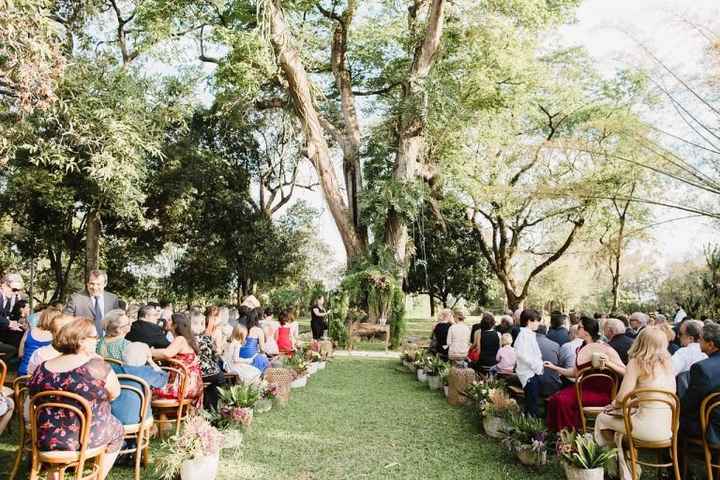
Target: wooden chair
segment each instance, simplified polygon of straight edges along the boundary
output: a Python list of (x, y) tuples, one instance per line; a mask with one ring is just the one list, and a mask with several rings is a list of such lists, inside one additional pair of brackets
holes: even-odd
[(13, 467), (8, 480), (14, 480), (19, 470), (24, 453), (32, 454), (32, 446), (29, 423), (25, 415), (25, 404), (29, 397), (29, 392), (28, 383), (31, 377), (27, 375), (16, 378), (13, 383), (14, 399), (16, 406), (16, 413), (18, 418), (19, 430), (18, 449)]
[(619, 375), (614, 371), (608, 368), (586, 368), (579, 372), (575, 382), (575, 387), (581, 423), (582, 432), (587, 432), (587, 422), (589, 418), (595, 418), (603, 411), (604, 406), (594, 407), (596, 406), (587, 406), (583, 405), (582, 388), (583, 383), (591, 379), (599, 379), (603, 378), (610, 382), (610, 400), (616, 397), (618, 388), (620, 381)]
[(158, 425), (158, 433), (161, 438), (163, 435), (163, 425), (175, 423), (175, 434), (179, 433), (182, 422), (189, 414), (193, 407), (194, 399), (186, 397), (190, 374), (186, 366), (181, 362), (170, 359), (158, 362), (159, 366), (170, 374), (169, 381), (178, 383), (178, 399), (152, 399), (151, 404), (155, 423)]
[[(74, 393), (61, 391), (46, 391), (34, 395), (30, 401), (30, 416), (32, 460), (29, 480), (37, 480), (44, 466), (48, 467), (48, 478), (56, 474), (61, 480), (65, 479), (65, 471), (69, 468), (75, 469), (75, 480), (99, 480), (102, 470), (102, 462), (107, 446), (103, 446), (89, 449), (90, 431), (92, 420), (92, 412), (90, 403), (83, 397)], [(39, 413), (46, 408), (65, 410), (65, 414), (76, 417), (79, 421), (79, 435), (80, 449), (76, 451), (38, 451), (38, 431)], [(85, 476), (85, 467), (88, 460), (93, 460), (90, 473)]]
[(110, 364), (121, 366), (123, 365), (123, 362), (114, 358), (107, 357), (103, 357), (104, 362)]
[(687, 448), (688, 444), (700, 447), (704, 455), (707, 479), (711, 480), (716, 477), (713, 474), (713, 469), (720, 469), (720, 463), (713, 463), (713, 457), (720, 449), (720, 445), (715, 445), (708, 443), (706, 433), (714, 410), (720, 407), (720, 392), (716, 392), (710, 394), (704, 398), (701, 404), (699, 413), (700, 425), (702, 435), (699, 437), (685, 437), (685, 456), (682, 467), (683, 469), (683, 478), (687, 478), (688, 452)]
[[(142, 460), (145, 460), (144, 464), (147, 464), (150, 435), (153, 424), (153, 417), (145, 418), (150, 410), (151, 392), (150, 386), (142, 379), (133, 375), (123, 374), (118, 374), (117, 377), (120, 382), (121, 389), (139, 397), (141, 406), (138, 419), (138, 423), (130, 425), (124, 425), (124, 440), (135, 440), (135, 447), (121, 450), (120, 454), (135, 453), (134, 480), (140, 480), (140, 465)], [(133, 382), (134, 385), (123, 383), (123, 380)]]
[[(627, 444), (630, 455), (630, 467), (633, 480), (639, 480), (637, 465), (659, 468), (673, 467), (675, 479), (681, 479), (680, 474), (677, 443), (678, 437), (680, 403), (677, 395), (669, 391), (649, 388), (639, 388), (627, 395), (623, 402), (622, 407), (626, 433), (623, 440)], [(642, 441), (633, 437), (632, 412), (644, 402), (662, 403), (668, 406), (672, 411), (671, 438), (665, 441), (652, 442)], [(638, 449), (651, 450), (658, 450), (658, 463), (653, 464), (646, 461), (639, 461), (638, 456)], [(671, 463), (661, 463), (662, 450), (669, 450)], [(641, 398), (650, 394), (652, 398)]]
[(0, 394), (9, 397), (13, 396), (13, 390), (10, 388), (5, 386), (5, 382), (7, 378), (7, 364), (0, 358)]

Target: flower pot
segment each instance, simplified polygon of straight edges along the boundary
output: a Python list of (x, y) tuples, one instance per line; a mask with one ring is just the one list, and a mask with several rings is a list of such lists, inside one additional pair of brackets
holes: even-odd
[(318, 370), (322, 370), (326, 368), (327, 361), (320, 361), (318, 362), (317, 363), (317, 368)]
[(448, 385), (444, 385), (443, 388), (444, 395), (447, 399), (449, 392), (449, 387)]
[(414, 371), (414, 366), (411, 362), (407, 360), (403, 360), (403, 366), (410, 371)]
[(427, 377), (426, 373), (424, 369), (418, 369), (416, 372), (417, 380), (421, 382), (425, 382), (427, 381)]
[(502, 438), (504, 433), (507, 429), (507, 425), (506, 421), (502, 418), (493, 416), (485, 416), (482, 421), (483, 427), (487, 435), (491, 438), (498, 439)]
[(439, 390), (442, 386), (442, 380), (440, 376), (434, 376), (428, 375), (427, 377), (427, 381), (428, 385), (431, 390)]
[(190, 460), (183, 462), (180, 473), (181, 480), (215, 480), (219, 465), (219, 454), (208, 456)]
[(567, 480), (603, 480), (604, 476), (604, 471), (603, 467), (591, 469), (581, 469), (563, 462), (563, 466), (565, 474)]
[(262, 398), (256, 401), (255, 406), (254, 404), (253, 410), (257, 413), (264, 413), (269, 412), (272, 408), (273, 403), (271, 399)]
[(301, 388), (305, 387), (307, 385), (307, 381), (308, 377), (306, 376), (301, 376), (296, 379), (292, 382), (290, 383), (290, 387), (294, 389)]
[(243, 432), (238, 429), (229, 429), (223, 432), (223, 440), (222, 449), (236, 449), (241, 448), (242, 444), (243, 436)]
[(308, 365), (308, 374), (311, 375), (315, 374), (318, 370), (318, 368), (317, 363), (313, 362)]
[(538, 452), (533, 450), (529, 447), (526, 448), (520, 448), (516, 449), (516, 455), (518, 459), (523, 465), (530, 466), (539, 466), (547, 464), (547, 451)]

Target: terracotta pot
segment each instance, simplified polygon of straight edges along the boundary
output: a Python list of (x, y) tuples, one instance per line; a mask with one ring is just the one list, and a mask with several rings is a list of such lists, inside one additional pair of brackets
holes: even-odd
[(438, 390), (443, 386), (442, 384), (442, 380), (440, 376), (434, 376), (428, 375), (427, 377), (427, 381), (428, 385), (431, 390)]
[(602, 467), (593, 469), (581, 469), (563, 462), (563, 466), (565, 474), (567, 480), (603, 480), (604, 476), (604, 470)]
[(517, 448), (516, 451), (516, 455), (518, 459), (523, 465), (530, 466), (539, 466), (547, 464), (547, 451), (538, 452), (534, 451), (530, 448)]
[(219, 465), (219, 454), (203, 457), (183, 462), (180, 473), (181, 480), (215, 480)]
[(499, 439), (503, 437), (504, 433), (507, 429), (507, 424), (505, 420), (501, 417), (489, 416), (485, 416), (482, 421), (483, 427), (485, 432), (490, 438)]

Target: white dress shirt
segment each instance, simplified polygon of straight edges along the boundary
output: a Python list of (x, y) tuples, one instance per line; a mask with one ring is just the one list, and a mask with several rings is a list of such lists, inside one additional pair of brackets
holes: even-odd
[(692, 365), (697, 362), (708, 358), (706, 354), (701, 351), (700, 343), (694, 342), (685, 347), (682, 347), (673, 354), (671, 358), (673, 371), (676, 376), (682, 372), (689, 371)]
[(517, 358), (516, 373), (524, 389), (528, 381), (534, 376), (543, 374), (543, 366), (542, 355), (537, 341), (535, 332), (526, 327), (522, 327), (514, 343), (514, 347)]
[(682, 322), (687, 316), (687, 314), (682, 307), (676, 313), (675, 317), (674, 318), (674, 324), (678, 324)]

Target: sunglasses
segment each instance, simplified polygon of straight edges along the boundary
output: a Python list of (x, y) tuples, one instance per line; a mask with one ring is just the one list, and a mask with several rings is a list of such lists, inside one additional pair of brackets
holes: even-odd
[(12, 288), (11, 291), (15, 293), (19, 292), (23, 289), (16, 288)]

